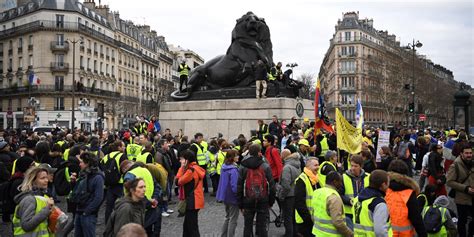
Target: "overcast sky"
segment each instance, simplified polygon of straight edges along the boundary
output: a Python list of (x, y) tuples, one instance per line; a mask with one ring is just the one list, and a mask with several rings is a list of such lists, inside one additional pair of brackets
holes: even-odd
[(405, 45), (415, 39), (423, 43), (423, 47), (419, 49), (419, 53), (426, 55), (436, 64), (440, 64), (453, 72), (456, 80), (465, 82), (474, 87), (474, 0), (454, 1), (343, 1), (289, 0), (285, 1), (249, 0), (218, 1), (204, 0), (184, 0), (176, 1), (154, 0), (102, 0), (101, 4), (108, 4), (112, 10), (120, 12), (121, 18), (131, 20), (139, 24), (148, 24), (161, 35), (165, 36), (167, 43), (193, 50), (206, 60), (225, 53), (230, 44), (231, 32), (235, 25), (235, 20), (250, 11), (265, 19), (270, 29), (274, 55), (274, 61), (286, 63), (296, 62), (299, 66), (294, 69), (297, 76), (303, 73), (317, 74), (325, 54), (329, 46), (329, 40), (335, 32), (335, 27), (343, 12), (359, 11), (359, 18), (373, 18), (376, 30), (386, 30), (391, 34), (395, 34), (400, 42)]

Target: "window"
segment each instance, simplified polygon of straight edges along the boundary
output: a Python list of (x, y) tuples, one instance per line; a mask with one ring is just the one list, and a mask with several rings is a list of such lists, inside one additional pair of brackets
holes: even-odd
[(22, 102), (21, 98), (18, 98), (18, 102), (17, 111), (22, 111)]
[(94, 60), (94, 68), (93, 68), (96, 73), (97, 71), (97, 60)]
[(106, 47), (106, 56), (109, 56), (109, 49), (110, 48)]
[(64, 62), (64, 54), (57, 54), (56, 57), (56, 59), (59, 65), (62, 66)]
[(100, 62), (100, 73), (103, 73), (103, 62)]
[(54, 110), (64, 110), (64, 97), (56, 97), (55, 100)]
[(355, 95), (353, 94), (345, 94), (341, 95), (342, 99), (341, 97), (341, 103), (344, 104), (350, 105), (355, 103)]
[(347, 55), (347, 48), (348, 47), (345, 46), (341, 47), (341, 55)]
[(349, 55), (353, 55), (351, 56), (355, 55), (355, 47), (353, 46), (349, 46)]
[(28, 43), (29, 45), (33, 45), (33, 35), (30, 35), (29, 38), (29, 42)]
[(115, 56), (115, 52), (112, 48), (111, 55), (111, 57), (114, 58)]
[(89, 49), (91, 49), (92, 45), (91, 44), (91, 40), (87, 40), (88, 48)]
[(87, 58), (87, 69), (90, 69), (90, 58)]
[(345, 32), (345, 41), (350, 41), (351, 39), (351, 32)]
[(55, 79), (55, 91), (63, 91), (64, 89), (64, 77), (62, 76), (56, 76)]
[(18, 47), (19, 49), (23, 48), (23, 39), (24, 38), (20, 37), (18, 43)]
[(98, 43), (94, 42), (94, 52), (98, 53), (97, 52), (97, 44)]
[(82, 18), (80, 17), (78, 17), (78, 23), (81, 24), (82, 24)]
[(56, 27), (60, 28), (64, 28), (64, 15), (56, 15)]
[(342, 77), (341, 80), (341, 84), (342, 88), (354, 88), (355, 86), (355, 78), (353, 77)]
[(23, 57), (19, 57), (18, 60), (18, 65), (20, 71), (23, 67)]
[(103, 54), (103, 45), (100, 45), (100, 53)]
[(83, 69), (84, 67), (84, 60), (83, 56), (80, 56), (80, 68)]
[(64, 34), (57, 34), (56, 36), (56, 40), (57, 40), (56, 44), (62, 46), (64, 45)]
[(344, 72), (351, 72), (355, 71), (355, 61), (342, 61), (341, 64), (341, 70)]

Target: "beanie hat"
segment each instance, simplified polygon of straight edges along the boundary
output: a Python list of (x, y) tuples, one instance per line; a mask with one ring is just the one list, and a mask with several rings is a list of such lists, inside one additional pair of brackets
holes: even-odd
[(16, 161), (16, 170), (14, 171), (19, 171), (23, 173), (25, 173), (31, 166), (31, 165), (34, 161), (34, 159), (29, 156), (24, 156), (20, 158)]

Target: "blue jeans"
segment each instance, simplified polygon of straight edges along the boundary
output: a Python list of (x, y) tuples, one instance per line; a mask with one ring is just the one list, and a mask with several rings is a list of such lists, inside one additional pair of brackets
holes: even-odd
[(95, 215), (87, 215), (77, 214), (75, 218), (74, 229), (74, 236), (77, 237), (95, 237), (97, 218)]

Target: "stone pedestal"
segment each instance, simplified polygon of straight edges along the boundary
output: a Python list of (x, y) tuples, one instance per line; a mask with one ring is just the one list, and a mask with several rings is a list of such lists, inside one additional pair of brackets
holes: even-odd
[[(216, 137), (219, 132), (223, 134), (224, 138), (231, 140), (235, 139), (240, 134), (244, 134), (248, 139), (250, 136), (250, 131), (258, 129), (257, 120), (262, 118), (267, 124), (271, 122), (272, 116), (276, 115), (280, 120), (285, 119), (289, 125), (292, 116), (297, 117), (295, 108), (298, 101), (292, 98), (267, 98), (265, 99), (237, 99), (215, 100), (189, 101), (167, 102), (161, 105), (159, 117), (162, 129), (169, 128), (174, 135), (179, 129), (183, 129), (184, 134), (188, 136), (190, 140), (197, 131), (203, 133), (205, 138)], [(301, 119), (307, 117), (314, 121), (314, 110), (313, 101), (309, 100), (300, 100), (304, 107), (304, 114)]]

